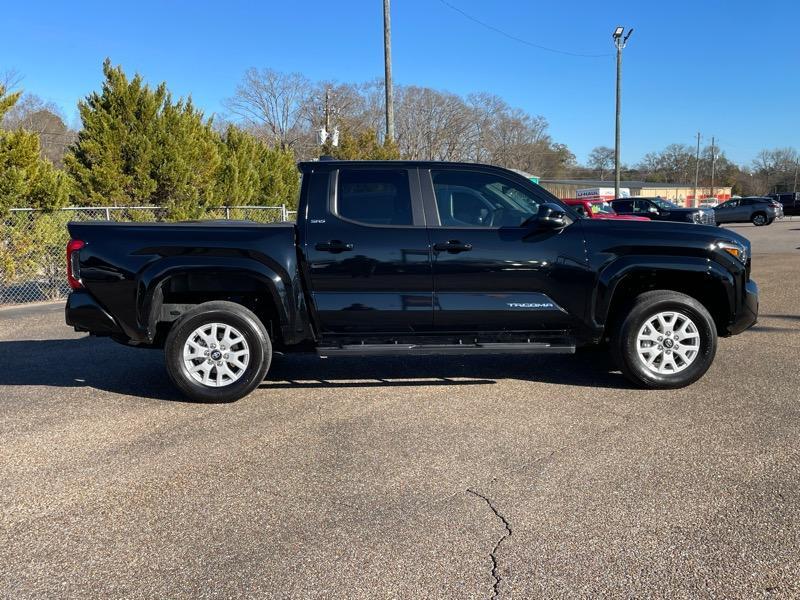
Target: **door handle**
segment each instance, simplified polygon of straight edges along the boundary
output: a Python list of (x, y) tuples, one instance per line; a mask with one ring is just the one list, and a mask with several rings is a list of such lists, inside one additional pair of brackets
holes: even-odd
[(457, 240), (450, 240), (444, 243), (438, 243), (434, 244), (434, 250), (439, 251), (446, 251), (452, 253), (456, 253), (460, 252), (469, 251), (472, 249), (472, 245), (468, 243), (463, 243)]
[(329, 252), (336, 253), (353, 250), (354, 246), (352, 243), (346, 243), (339, 240), (332, 240), (328, 242), (320, 242), (315, 245), (315, 249), (319, 251), (325, 251)]

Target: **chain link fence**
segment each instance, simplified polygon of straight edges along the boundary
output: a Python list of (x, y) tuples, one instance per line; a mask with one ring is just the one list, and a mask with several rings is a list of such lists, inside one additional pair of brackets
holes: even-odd
[[(0, 305), (16, 304), (63, 299), (70, 291), (66, 279), (65, 251), (69, 236), (66, 224), (72, 221), (106, 220), (117, 222), (164, 222), (169, 220), (166, 209), (155, 207), (93, 207), (89, 208), (68, 208), (50, 212), (24, 208), (12, 209), (2, 220), (2, 231), (0, 235)], [(285, 205), (273, 206), (240, 206), (209, 209), (204, 216), (204, 220), (224, 219), (247, 220), (263, 223), (274, 223), (296, 219), (296, 211), (288, 211)]]

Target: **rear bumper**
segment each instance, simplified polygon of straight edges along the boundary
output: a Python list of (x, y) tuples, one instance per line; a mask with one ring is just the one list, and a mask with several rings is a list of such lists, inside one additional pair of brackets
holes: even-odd
[(759, 290), (755, 281), (748, 280), (745, 285), (745, 289), (740, 309), (734, 316), (733, 320), (729, 327), (729, 333), (733, 335), (737, 334), (749, 328), (757, 322), (759, 305)]
[(74, 327), (75, 331), (88, 332), (98, 335), (114, 335), (123, 333), (112, 316), (100, 306), (92, 296), (86, 291), (78, 290), (71, 293), (68, 297), (65, 309), (65, 318), (67, 325)]

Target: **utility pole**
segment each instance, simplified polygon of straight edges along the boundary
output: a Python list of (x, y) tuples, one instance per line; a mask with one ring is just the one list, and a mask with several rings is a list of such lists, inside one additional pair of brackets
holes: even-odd
[(700, 141), (701, 135), (699, 131), (697, 134), (696, 159), (695, 179), (694, 184), (694, 200), (697, 205), (699, 205), (698, 190), (699, 171), (700, 149)]
[(624, 31), (624, 27), (617, 27), (612, 35), (616, 48), (616, 102), (615, 135), (615, 198), (620, 198), (620, 144), (621, 104), (621, 81), (622, 59), (622, 51), (625, 47), (628, 39), (632, 33), (633, 29), (630, 29), (627, 34), (623, 37)]
[(325, 91), (323, 113), (324, 111), (324, 122), (322, 127), (317, 130), (317, 143), (322, 147), (329, 139), (332, 147), (338, 147), (339, 143), (339, 131), (338, 126), (334, 126), (331, 132), (331, 112), (336, 112), (331, 110), (330, 93), (330, 87), (326, 85)]
[(329, 132), (330, 130), (330, 108), (329, 110), (330, 103), (330, 89), (327, 85), (325, 89), (324, 118), (324, 126), (326, 131)]
[(796, 162), (795, 167), (794, 179), (793, 192), (797, 192), (798, 172), (798, 167), (800, 163)]
[(715, 196), (714, 192), (715, 162), (715, 139), (712, 135), (711, 144), (711, 180), (710, 184), (711, 186), (710, 195), (713, 199)]
[(391, 61), (391, 34), (390, 11), (390, 0), (383, 0), (384, 34), (385, 81), (385, 104), (386, 136), (386, 141), (394, 141), (394, 121), (393, 98), (392, 70)]

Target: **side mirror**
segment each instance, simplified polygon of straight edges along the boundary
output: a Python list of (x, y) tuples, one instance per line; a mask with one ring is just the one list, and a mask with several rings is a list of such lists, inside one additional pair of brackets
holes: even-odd
[(558, 229), (567, 226), (567, 214), (560, 206), (551, 203), (547, 203), (540, 206), (535, 222), (540, 229)]

